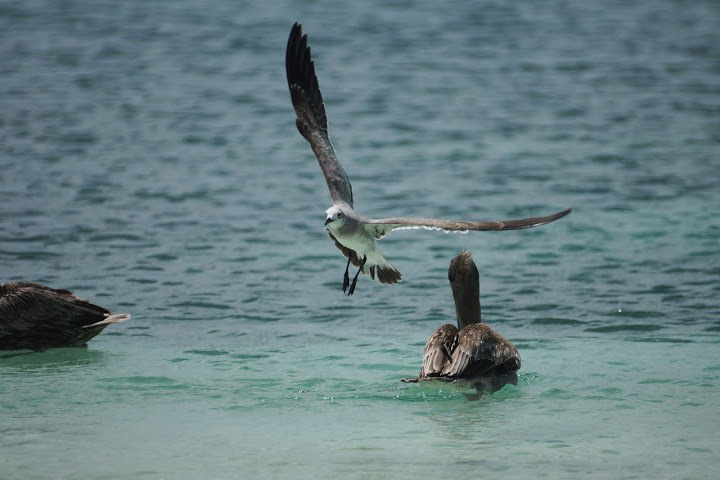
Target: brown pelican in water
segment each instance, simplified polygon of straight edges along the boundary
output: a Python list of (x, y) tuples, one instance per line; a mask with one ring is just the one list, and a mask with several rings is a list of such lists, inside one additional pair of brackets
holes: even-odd
[(462, 252), (451, 261), (448, 274), (455, 303), (458, 328), (450, 324), (443, 325), (436, 330), (426, 344), (423, 356), (423, 363), (419, 376), (412, 379), (401, 379), (405, 382), (416, 382), (426, 380), (439, 380), (447, 382), (463, 381), (474, 386), (479, 391), (496, 391), (506, 383), (517, 383), (516, 371), (522, 366), (519, 353), (513, 344), (481, 321), (481, 308), (479, 298), (479, 273), (470, 253)]
[[(571, 208), (549, 216), (503, 221), (455, 221), (419, 218), (396, 218), (373, 219), (362, 216), (354, 210), (351, 184), (345, 171), (337, 158), (329, 138), (326, 112), (311, 56), (311, 50), (307, 43), (307, 35), (303, 35), (300, 24), (294, 23), (289, 38), (286, 53), (286, 69), (291, 98), (297, 117), (296, 125), (300, 133), (309, 143), (318, 161), (329, 189), (333, 204), (326, 212), (325, 227), (336, 246), (348, 259), (344, 276), (343, 292), (350, 286), (348, 295), (353, 295), (360, 271), (374, 279), (376, 274), (382, 284), (397, 284), (403, 276), (385, 258), (379, 250), (376, 241), (394, 229), (413, 229), (420, 228), (459, 232), (466, 232), (470, 230), (511, 230), (535, 227), (554, 221), (570, 213)], [(350, 262), (359, 268), (350, 285), (348, 272)]]
[(91, 339), (97, 335), (109, 324), (124, 321), (131, 317), (127, 314), (112, 314), (106, 309), (80, 299), (67, 290), (50, 288), (39, 284), (24, 282), (0, 283), (0, 350), (41, 350), (58, 347), (72, 347), (83, 346)]

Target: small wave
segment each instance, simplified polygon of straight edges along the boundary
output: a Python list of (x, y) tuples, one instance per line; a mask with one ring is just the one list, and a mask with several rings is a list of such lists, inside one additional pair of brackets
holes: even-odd
[(584, 329), (586, 332), (603, 333), (630, 332), (648, 332), (657, 331), (662, 329), (665, 327), (654, 324), (627, 324), (625, 325), (611, 325), (599, 327), (592, 327)]
[(621, 316), (626, 317), (639, 319), (652, 318), (661, 318), (666, 316), (663, 312), (655, 311), (633, 310), (624, 310), (623, 308), (622, 312), (618, 312)]
[(227, 305), (207, 302), (194, 302), (179, 302), (170, 306), (177, 307), (186, 307), (199, 308), (214, 309), (227, 310), (233, 308)]
[(519, 309), (523, 311), (529, 311), (533, 312), (544, 311), (554, 310), (562, 307), (562, 305), (554, 304), (535, 304), (537, 305), (532, 305)]
[(105, 384), (105, 388), (109, 390), (127, 390), (141, 392), (150, 392), (154, 394), (161, 394), (161, 391), (174, 390), (185, 390), (190, 388), (189, 386), (178, 382), (172, 378), (161, 376), (129, 376), (125, 377), (109, 377), (97, 379), (97, 383)]
[(189, 350), (182, 352), (188, 354), (193, 354), (205, 356), (222, 356), (227, 355), (230, 353), (228, 351), (224, 350)]
[(5, 256), (10, 257), (16, 260), (47, 260), (55, 258), (61, 257), (61, 255), (57, 253), (50, 252), (44, 251), (21, 251), (6, 251), (0, 251), (0, 256)]
[(649, 343), (662, 343), (683, 344), (696, 343), (695, 340), (670, 337), (645, 337), (641, 338), (634, 338), (633, 340), (635, 341)]
[(533, 320), (532, 324), (541, 325), (558, 325), (571, 326), (584, 325), (586, 323), (578, 320), (563, 318), (545, 317)]
[(271, 356), (267, 354), (234, 354), (233, 353), (232, 358), (237, 359), (255, 359), (268, 358)]

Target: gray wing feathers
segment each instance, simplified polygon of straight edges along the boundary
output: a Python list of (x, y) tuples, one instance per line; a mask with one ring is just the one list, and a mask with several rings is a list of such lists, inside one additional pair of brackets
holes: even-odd
[(333, 200), (345, 202), (353, 206), (352, 189), (346, 173), (336, 157), (335, 152), (329, 138), (327, 117), (324, 104), (314, 68), (314, 63), (311, 59), (311, 50), (307, 43), (307, 36), (302, 35), (301, 26), (295, 22), (289, 37), (286, 54), (286, 69), (291, 98), (297, 117), (296, 122), (297, 127), (302, 136), (309, 142), (324, 175)]
[(491, 372), (501, 374), (515, 371), (520, 368), (521, 362), (519, 353), (513, 344), (503, 337), (495, 332), (485, 324), (480, 323), (469, 325), (457, 334), (457, 346), (453, 352), (451, 361), (443, 370), (442, 374), (453, 377), (475, 377), (484, 375)]
[(423, 357), (423, 365), (419, 377), (425, 377), (438, 376), (451, 363), (451, 356), (454, 349), (457, 338), (457, 329), (454, 325), (446, 324), (438, 328), (429, 339), (425, 347)]
[(521, 365), (521, 361), (519, 353), (513, 344), (483, 323), (469, 325), (459, 332), (453, 324), (445, 324), (438, 328), (429, 339), (425, 347), (423, 357), (423, 365), (417, 379), (402, 379), (409, 382), (432, 378), (447, 381), (476, 378), (488, 375), (501, 375), (517, 371)]
[(376, 239), (380, 239), (389, 232), (396, 229), (412, 229), (416, 228), (437, 229), (452, 232), (466, 232), (471, 230), (482, 231), (512, 230), (530, 228), (543, 225), (559, 219), (570, 213), (573, 209), (568, 209), (549, 216), (500, 221), (483, 221), (479, 222), (442, 220), (418, 218), (402, 218), (404, 217), (381, 219), (365, 219), (366, 227)]

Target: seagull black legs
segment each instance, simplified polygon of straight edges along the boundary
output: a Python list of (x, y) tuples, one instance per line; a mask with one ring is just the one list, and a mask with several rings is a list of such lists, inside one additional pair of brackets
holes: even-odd
[[(356, 285), (358, 277), (364, 266), (367, 260), (367, 256), (364, 256), (363, 260), (355, 276), (354, 277), (347, 296), (352, 295), (353, 295)], [(347, 275), (347, 268), (346, 270), (346, 277)]]
[(350, 258), (348, 258), (348, 263), (347, 261), (346, 269), (344, 274), (343, 287), (344, 294), (346, 290), (350, 283), (349, 279), (349, 275), (348, 273), (350, 262)]
[(364, 256), (363, 260), (356, 274), (353, 279), (352, 284), (350, 284), (348, 271), (351, 262), (349, 257), (347, 263), (343, 281), (343, 292), (345, 293), (349, 285), (350, 287), (348, 292), (348, 296), (353, 295), (356, 285), (358, 277), (364, 266), (367, 260), (367, 256)]

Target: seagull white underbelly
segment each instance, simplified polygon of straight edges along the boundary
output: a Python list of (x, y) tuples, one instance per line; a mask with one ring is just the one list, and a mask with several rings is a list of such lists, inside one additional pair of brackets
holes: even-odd
[(372, 263), (373, 258), (379, 253), (376, 240), (371, 236), (364, 232), (359, 233), (355, 232), (348, 234), (343, 234), (343, 232), (332, 233), (342, 245), (356, 252), (358, 258), (361, 260), (366, 256), (368, 257), (368, 262)]
[(367, 275), (371, 275), (371, 268), (376, 267), (383, 270), (388, 269), (397, 273), (393, 266), (387, 261), (378, 248), (377, 243), (374, 237), (362, 230), (360, 234), (349, 235), (344, 237), (336, 237), (340, 243), (356, 252), (357, 257), (362, 261), (363, 258), (367, 258), (362, 271)]

